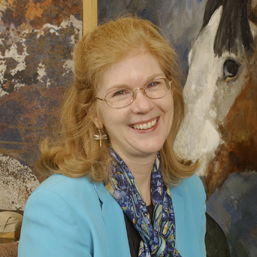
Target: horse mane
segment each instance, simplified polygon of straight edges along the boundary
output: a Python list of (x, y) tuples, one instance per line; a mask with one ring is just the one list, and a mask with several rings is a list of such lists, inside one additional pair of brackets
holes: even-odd
[(218, 29), (216, 35), (214, 45), (214, 53), (220, 57), (225, 51), (227, 51), (236, 55), (238, 54), (238, 49), (243, 45), (245, 52), (248, 57), (253, 54), (254, 43), (253, 36), (251, 32), (249, 23), (248, 18), (250, 11), (251, 0), (208, 0), (206, 4), (205, 11), (203, 19), (203, 24), (201, 30), (208, 24), (214, 12), (221, 6), (223, 7), (222, 15), (220, 21)]

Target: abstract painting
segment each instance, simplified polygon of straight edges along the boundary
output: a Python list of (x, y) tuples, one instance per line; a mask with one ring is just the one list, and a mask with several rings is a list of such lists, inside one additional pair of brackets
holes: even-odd
[(135, 13), (139, 16), (150, 20), (161, 28), (169, 42), (176, 48), (186, 80), (183, 90), (186, 106), (186, 117), (176, 140), (175, 149), (184, 159), (199, 160), (198, 174), (202, 179), (206, 188), (207, 198), (207, 209), (208, 217), (212, 217), (212, 224), (217, 223), (224, 233), (229, 246), (229, 253), (225, 250), (221, 253), (217, 247), (208, 252), (208, 256), (239, 256), (252, 257), (257, 256), (257, 177), (256, 173), (257, 167), (257, 73), (256, 35), (257, 29), (257, 2), (248, 0), (145, 0), (124, 1), (110, 0), (98, 0), (98, 18), (100, 23), (106, 19), (116, 17), (126, 13)]
[(0, 178), (0, 209), (23, 210), (27, 199), (30, 194), (45, 177), (32, 170), (39, 152), (39, 142), (42, 136), (47, 135), (51, 129), (51, 117), (55, 109), (59, 105), (65, 90), (72, 82), (72, 52), (75, 44), (82, 35), (82, 0), (0, 0)]

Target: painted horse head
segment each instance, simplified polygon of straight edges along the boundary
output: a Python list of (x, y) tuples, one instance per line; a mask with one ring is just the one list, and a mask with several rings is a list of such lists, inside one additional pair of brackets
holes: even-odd
[(216, 190), (232, 172), (257, 171), (257, 79), (255, 45), (255, 37), (257, 30), (256, 1), (240, 0), (208, 0), (206, 4), (202, 28), (188, 55), (189, 72), (183, 92), (186, 105), (186, 115), (175, 144), (175, 148), (182, 158), (194, 160), (199, 160), (199, 167), (198, 174), (204, 178), (207, 194), (210, 194)]

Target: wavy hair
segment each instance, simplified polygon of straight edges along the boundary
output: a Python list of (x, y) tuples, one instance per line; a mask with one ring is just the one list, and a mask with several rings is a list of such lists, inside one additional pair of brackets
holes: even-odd
[(108, 177), (111, 158), (109, 152), (107, 139), (99, 148), (99, 142), (94, 140), (94, 135), (97, 134), (97, 129), (92, 121), (92, 117), (96, 114), (95, 104), (93, 100), (96, 95), (97, 86), (104, 72), (112, 65), (120, 61), (133, 51), (141, 49), (152, 54), (158, 62), (166, 77), (173, 80), (172, 86), (174, 102), (174, 116), (171, 130), (160, 152), (162, 160), (162, 170), (164, 181), (170, 184), (178, 183), (179, 180), (190, 176), (195, 172), (196, 165), (188, 165), (177, 156), (173, 149), (173, 144), (182, 120), (184, 116), (184, 105), (180, 81), (181, 75), (177, 60), (177, 56), (174, 50), (159, 32), (157, 27), (147, 20), (140, 19), (135, 17), (121, 17), (114, 21), (110, 21), (104, 24), (99, 26), (84, 36), (75, 47), (74, 56), (75, 69), (74, 70), (74, 83), (67, 93), (58, 114), (59, 120), (57, 128), (53, 137), (45, 139), (41, 144), (41, 156), (36, 165), (39, 170), (45, 170), (56, 173), (61, 173), (70, 177), (80, 177), (85, 175), (89, 175), (90, 179), (96, 182), (105, 181)]

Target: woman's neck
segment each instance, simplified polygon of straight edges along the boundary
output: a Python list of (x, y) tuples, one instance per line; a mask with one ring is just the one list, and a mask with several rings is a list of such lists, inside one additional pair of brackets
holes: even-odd
[(130, 170), (134, 177), (137, 185), (140, 191), (142, 197), (147, 207), (148, 206), (151, 204), (151, 178), (152, 164), (151, 167), (143, 172), (143, 169), (140, 170), (140, 171), (131, 169)]
[(134, 157), (132, 158), (126, 158), (126, 156), (120, 156), (126, 164), (133, 175), (135, 179), (137, 185), (140, 191), (142, 197), (147, 207), (151, 204), (151, 176), (153, 164), (156, 157), (156, 155), (149, 155), (149, 156), (141, 158)]

